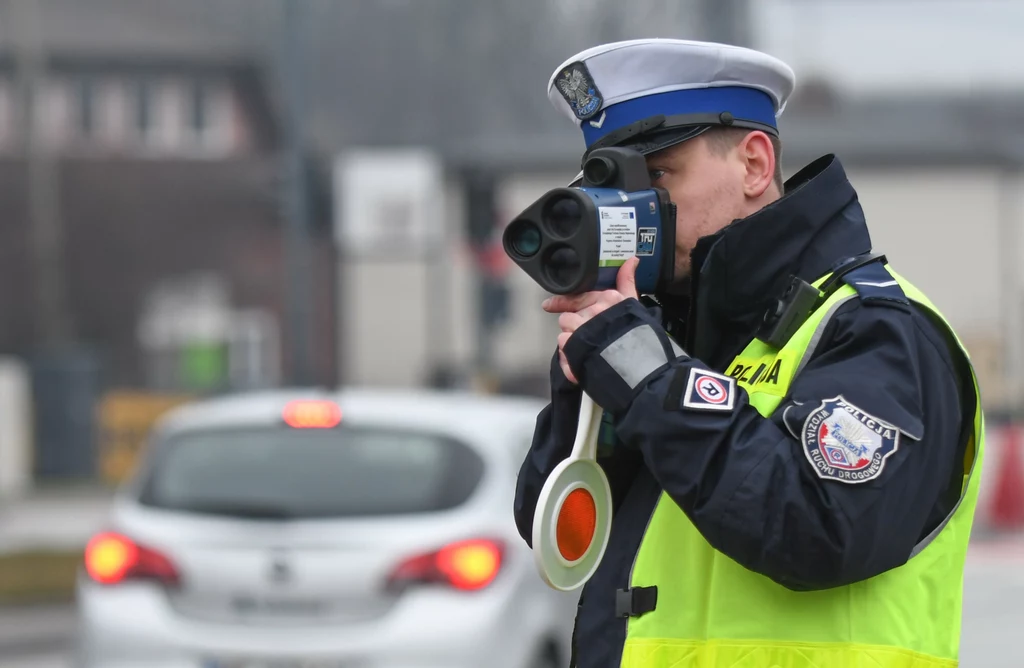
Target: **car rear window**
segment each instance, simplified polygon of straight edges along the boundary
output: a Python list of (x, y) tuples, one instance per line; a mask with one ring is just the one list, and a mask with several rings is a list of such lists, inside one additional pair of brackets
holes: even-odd
[(481, 481), (484, 465), (478, 454), (465, 444), (436, 434), (413, 431), (345, 427), (337, 430), (279, 428), (185, 432), (159, 444), (138, 498), (143, 505), (186, 512), (277, 519), (376, 516), (449, 510), (465, 502)]

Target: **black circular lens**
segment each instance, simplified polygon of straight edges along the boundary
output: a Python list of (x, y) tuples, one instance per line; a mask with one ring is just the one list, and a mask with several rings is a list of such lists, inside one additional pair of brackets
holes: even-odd
[(546, 207), (545, 220), (549, 228), (554, 235), (564, 238), (572, 236), (579, 227), (582, 219), (582, 207), (576, 199), (571, 197), (563, 197), (552, 202)]
[(550, 281), (560, 287), (569, 287), (579, 280), (582, 268), (580, 258), (576, 250), (567, 246), (560, 246), (553, 250), (548, 256), (543, 265), (545, 273)]
[(583, 169), (585, 180), (590, 184), (597, 186), (604, 186), (614, 177), (616, 169), (616, 164), (607, 157), (597, 156), (587, 160)]
[(523, 257), (531, 257), (539, 251), (542, 239), (540, 230), (537, 225), (530, 221), (520, 220), (512, 223), (508, 233), (508, 242), (514, 252)]

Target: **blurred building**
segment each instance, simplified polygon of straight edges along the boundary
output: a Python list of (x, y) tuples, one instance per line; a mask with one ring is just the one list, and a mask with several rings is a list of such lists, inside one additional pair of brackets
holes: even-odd
[[(293, 366), (289, 310), (280, 94), (264, 54), (234, 32), (181, 16), (172, 5), (107, 2), (46, 2), (6, 2), (0, 5), (0, 285), (0, 354), (19, 356), (31, 364), (34, 414), (34, 474), (40, 478), (93, 476), (99, 469), (115, 478), (131, 466), (123, 451), (138, 448), (157, 409), (205, 393), (275, 386), (286, 381)], [(312, 225), (309, 310), (314, 315), (307, 352), (313, 363), (312, 383), (329, 384), (335, 380), (334, 265), (328, 214), (328, 185), (314, 168), (309, 183)]]
[[(61, 444), (61, 455), (40, 460), (67, 463), (69, 450), (90, 462), (91, 449), (78, 435), (89, 431), (96, 397), (112, 388), (177, 395), (279, 384), (292, 378), (294, 343), (282, 197), (283, 71), (280, 64), (284, 0), (38, 0), (37, 30), (26, 30), (21, 0), (0, 0), (0, 353), (33, 359), (40, 444)], [(545, 190), (564, 184), (577, 173), (583, 140), (550, 106), (543, 89), (554, 65), (597, 42), (652, 36), (704, 38), (724, 35), (754, 3), (714, 1), (521, 0), (512, 4), (474, 0), (349, 2), (306, 0), (303, 49), (309, 75), (306, 133), (313, 208), (308, 354), (317, 384), (480, 385), (488, 389), (545, 394), (558, 323), (538, 307), (545, 295), (496, 248), (503, 226)], [(979, 89), (964, 95), (906, 90), (864, 96), (842, 91), (798, 72), (798, 94), (782, 119), (787, 176), (822, 153), (837, 152), (861, 196), (878, 248), (930, 295), (958, 329), (975, 358), (990, 409), (1020, 407), (1024, 366), (1021, 253), (1024, 97)], [(413, 188), (405, 172), (379, 172), (355, 207), (342, 191), (334, 168), (350, 155), (397, 151), (424, 158), (426, 186)], [(40, 142), (26, 144), (23, 104), (35, 86), (44, 110), (33, 118)], [(360, 233), (374, 236), (373, 253), (345, 246), (355, 215)], [(419, 204), (430, 200), (437, 209), (423, 217)], [(756, 3), (760, 17), (779, 3)]]
[[(125, 48), (112, 35), (111, 46), (66, 45), (46, 39), (36, 118), (41, 142), (34, 160), (48, 166), (42, 173), (30, 171), (19, 110), (25, 93), (17, 49), (0, 59), (0, 205), (5, 233), (0, 260), (0, 350), (33, 355), (42, 337), (33, 303), (38, 294), (31, 235), (38, 216), (31, 211), (32, 173), (55, 199), (49, 212), (60, 235), (62, 290), (68, 340), (97, 353), (105, 385), (197, 392), (278, 385), (288, 367), (284, 293), (286, 286), (278, 111), (260, 62), (241, 54), (208, 53), (185, 41), (177, 54), (167, 44), (158, 52)], [(313, 258), (315, 331), (316, 381), (333, 382), (333, 264), (330, 243), (315, 243)], [(325, 184), (319, 183), (313, 193), (317, 224), (313, 234), (326, 239)]]

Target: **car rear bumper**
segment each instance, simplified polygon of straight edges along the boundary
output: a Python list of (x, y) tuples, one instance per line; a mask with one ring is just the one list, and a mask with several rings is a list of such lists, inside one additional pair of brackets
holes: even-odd
[(538, 639), (511, 622), (507, 592), (467, 593), (436, 591), (411, 592), (383, 618), (342, 626), (251, 626), (186, 619), (178, 616), (159, 587), (143, 583), (104, 587), (84, 579), (79, 582), (78, 599), (80, 622), (76, 655), (78, 668), (219, 668), (217, 661), (242, 660), (325, 661), (325, 668), (477, 668), (522, 668), (538, 646)]

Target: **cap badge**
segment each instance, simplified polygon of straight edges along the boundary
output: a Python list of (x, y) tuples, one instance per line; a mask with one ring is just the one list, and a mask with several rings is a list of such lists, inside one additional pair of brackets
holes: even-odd
[(585, 65), (581, 62), (575, 62), (564, 68), (556, 82), (558, 89), (580, 120), (586, 120), (594, 116), (600, 109), (603, 102), (602, 97)]

